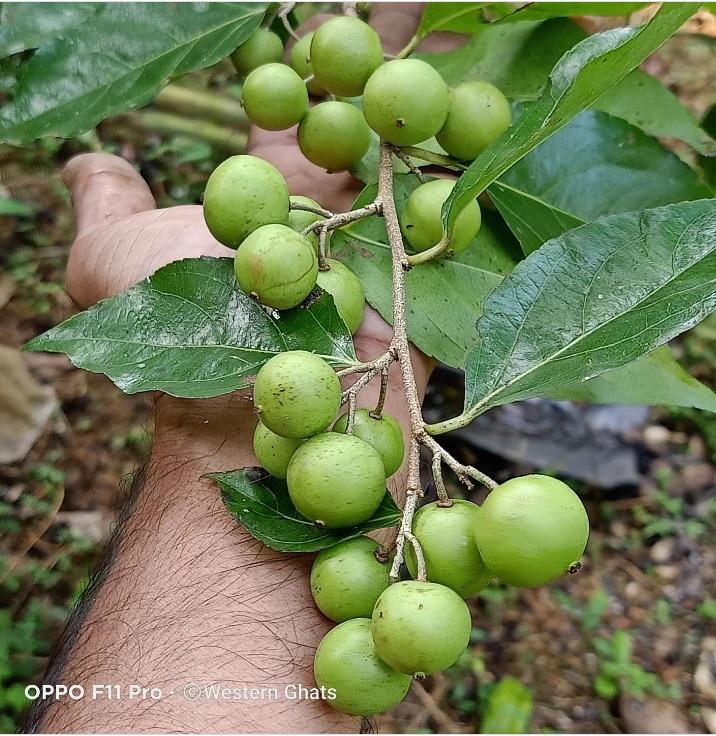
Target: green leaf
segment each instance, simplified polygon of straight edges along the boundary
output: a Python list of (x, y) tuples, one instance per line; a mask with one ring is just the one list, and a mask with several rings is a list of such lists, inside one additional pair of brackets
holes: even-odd
[(272, 477), (260, 468), (252, 468), (208, 475), (221, 487), (222, 498), (227, 509), (251, 535), (272, 549), (283, 552), (315, 552), (332, 546), (344, 540), (360, 536), (365, 531), (397, 525), (401, 514), (387, 491), (380, 506), (371, 519), (356, 527), (332, 530), (321, 528), (301, 515), (292, 504), (284, 481)]
[(557, 391), (632, 362), (700, 321), (716, 308), (716, 201), (705, 200), (671, 205), (656, 209), (608, 216), (568, 232), (542, 246), (518, 266), (486, 300), (482, 317), (477, 324), (477, 340), (467, 360), (464, 419), (472, 418), (497, 405)]
[(548, 19), (558, 17), (589, 16), (627, 16), (650, 4), (645, 2), (580, 2), (576, 3), (564, 2), (531, 2), (509, 15), (501, 18), (499, 22), (529, 21)]
[(679, 28), (699, 6), (688, 3), (664, 4), (651, 21), (642, 28), (621, 28), (590, 36), (566, 53), (552, 70), (549, 87), (537, 101), (525, 105), (513, 126), (475, 160), (460, 178), (443, 208), (444, 231), (449, 232), (461, 209), (515, 163), (564, 126), (580, 112), (591, 105), (635, 68)]
[(266, 7), (265, 3), (107, 3), (93, 16), (52, 43), (44, 46), (24, 64), (13, 99), (0, 113), (0, 139), (17, 144), (26, 144), (41, 136), (70, 137), (94, 127), (99, 121), (111, 115), (148, 103), (169, 78), (217, 63), (237, 48), (259, 25)]
[(676, 406), (685, 406), (716, 413), (716, 394), (709, 388), (690, 375), (673, 356), (668, 346), (663, 346), (629, 364), (568, 388), (551, 392), (552, 398), (586, 402), (596, 404), (610, 404)]
[[(542, 22), (512, 22), (504, 24), (483, 25), (465, 46), (448, 53), (418, 55), (438, 69), (449, 84), (454, 85), (470, 79), (483, 79), (497, 85), (508, 98), (517, 101), (529, 101), (538, 99), (548, 85), (550, 72), (561, 56), (573, 46), (586, 38), (587, 34), (572, 21), (565, 19), (555, 19)], [(635, 69), (594, 103), (593, 107), (625, 120), (650, 135), (661, 138), (674, 138), (685, 142), (699, 152), (707, 155), (716, 153), (715, 141), (701, 128), (695, 118), (661, 82), (638, 69)]]
[(709, 197), (710, 191), (691, 168), (658, 142), (621, 120), (596, 111), (586, 111), (508, 170), (489, 190), (492, 199), (528, 254), (545, 242), (565, 231), (602, 215), (655, 207), (674, 202)]
[[(434, 261), (413, 269), (406, 275), (406, 304), (409, 339), (426, 353), (453, 367), (462, 367), (475, 320), (487, 295), (513, 267), (516, 261), (514, 256), (515, 246), (510, 234), (495, 217), (485, 213), (483, 226), (475, 242), (464, 252), (454, 258)], [(346, 230), (334, 232), (331, 251), (360, 277), (364, 285), (367, 300), (388, 322), (392, 322), (392, 298), (391, 257), (383, 220), (379, 218), (371, 218), (358, 222)], [(395, 180), (395, 195), (399, 212), (418, 181), (411, 175), (396, 175)], [(376, 187), (368, 186), (353, 206), (358, 207), (374, 199)]]
[(27, 2), (9, 3), (0, 4), (0, 58), (28, 50), (36, 49), (49, 41), (59, 37), (66, 31), (80, 25), (96, 14), (102, 3), (85, 2)]
[(533, 700), (531, 691), (515, 678), (511, 677), (504, 677), (493, 687), (489, 694), (480, 726), (480, 733), (487, 734), (517, 734), (530, 733), (533, 708)]
[(301, 349), (316, 352), (336, 366), (355, 362), (352, 339), (329, 294), (323, 292), (308, 306), (277, 313), (262, 307), (236, 287), (232, 259), (203, 257), (171, 263), (124, 293), (98, 303), (30, 341), (24, 348), (30, 350), (66, 353), (75, 366), (107, 375), (125, 393), (159, 390), (178, 397), (203, 398), (220, 395), (249, 386), (249, 380), (265, 362), (278, 352)]
[(0, 216), (7, 216), (30, 217), (33, 213), (33, 208), (21, 201), (0, 196)]
[(432, 2), (425, 5), (419, 26), (416, 33), (418, 37), (423, 38), (434, 31), (447, 31), (459, 33), (470, 33), (477, 29), (483, 22), (480, 10), (491, 3), (487, 2), (476, 3), (464, 2)]

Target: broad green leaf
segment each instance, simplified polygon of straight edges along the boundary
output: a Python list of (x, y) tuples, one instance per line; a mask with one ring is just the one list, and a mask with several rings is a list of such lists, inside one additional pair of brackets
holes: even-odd
[(367, 531), (397, 525), (401, 514), (387, 491), (380, 506), (371, 519), (356, 527), (332, 530), (319, 527), (299, 514), (291, 502), (285, 482), (272, 477), (260, 468), (252, 468), (208, 475), (221, 487), (222, 498), (227, 509), (250, 534), (272, 549), (283, 552), (316, 552), (334, 545), (344, 540), (357, 537)]
[(87, 22), (101, 7), (103, 3), (83, 2), (19, 2), (15, 3), (5, 2), (0, 5), (0, 58), (24, 51), (38, 48), (49, 41), (59, 37), (66, 31)]
[(587, 402), (597, 404), (638, 404), (668, 406), (687, 406), (716, 413), (716, 394), (709, 388), (690, 375), (674, 358), (668, 346), (662, 346), (651, 353), (621, 368), (604, 373), (593, 379), (574, 385), (568, 389), (551, 392), (553, 398)]
[[(484, 299), (516, 262), (513, 255), (516, 245), (506, 229), (496, 219), (485, 212), (485, 221), (476, 241), (463, 253), (456, 257), (432, 262), (413, 269), (406, 275), (406, 302), (409, 339), (426, 353), (453, 367), (463, 367), (470, 336)], [(392, 322), (391, 254), (382, 218), (372, 218), (358, 222), (346, 230), (333, 233), (332, 252), (362, 279), (368, 301), (388, 322)], [(394, 180), (397, 205), (400, 211), (417, 182), (413, 176), (399, 175)], [(375, 187), (367, 187), (355, 203), (356, 207), (375, 198)]]
[(96, 15), (39, 50), (24, 65), (12, 100), (0, 113), (0, 140), (23, 145), (41, 136), (69, 137), (88, 130), (108, 116), (148, 103), (169, 78), (217, 63), (237, 48), (259, 25), (266, 7), (265, 3), (106, 3)]
[(621, 120), (596, 111), (586, 111), (508, 170), (489, 190), (492, 199), (528, 254), (548, 240), (582, 223), (607, 214), (651, 208), (670, 203), (709, 197), (710, 191), (694, 170), (658, 142)]
[(125, 393), (159, 390), (178, 397), (203, 398), (220, 395), (249, 386), (249, 380), (268, 359), (282, 351), (302, 349), (315, 352), (336, 365), (347, 365), (355, 362), (352, 338), (336, 310), (331, 296), (322, 292), (310, 305), (279, 313), (263, 308), (236, 286), (232, 259), (203, 257), (171, 263), (124, 293), (103, 301), (35, 338), (25, 346), (28, 350), (66, 353), (75, 366), (106, 375)]
[(499, 22), (529, 21), (561, 17), (569, 17), (590, 15), (595, 16), (627, 16), (650, 4), (645, 2), (531, 2), (511, 14), (501, 18)]
[(716, 200), (679, 203), (641, 212), (611, 215), (570, 231), (544, 245), (516, 267), (484, 303), (483, 316), (477, 321), (477, 338), (466, 363), (466, 389), (464, 419), (474, 418), (493, 406), (557, 391), (634, 361), (700, 321), (716, 308)]
[(580, 112), (589, 107), (655, 50), (685, 22), (698, 6), (688, 3), (664, 4), (651, 21), (643, 28), (621, 28), (590, 36), (566, 53), (552, 70), (549, 87), (536, 102), (526, 104), (512, 127), (476, 159), (459, 179), (453, 192), (443, 207), (443, 220), (445, 231), (449, 232), (455, 219), (463, 207), (524, 156), (563, 127)]
[(0, 216), (13, 216), (28, 217), (32, 215), (33, 212), (33, 208), (23, 202), (13, 199), (0, 196)]
[(491, 3), (487, 2), (476, 3), (466, 2), (432, 2), (426, 4), (416, 34), (420, 39), (433, 32), (440, 31), (447, 31), (459, 33), (470, 33), (476, 30), (483, 22), (480, 10)]
[(532, 692), (513, 677), (504, 677), (489, 692), (479, 730), (483, 734), (521, 734), (530, 732), (533, 706)]
[[(454, 85), (470, 79), (483, 79), (497, 85), (509, 99), (520, 102), (538, 99), (549, 83), (550, 72), (561, 56), (588, 35), (569, 19), (553, 19), (541, 23), (524, 21), (483, 25), (465, 46), (448, 53), (419, 55), (439, 70), (449, 84)], [(681, 103), (661, 82), (638, 69), (635, 69), (594, 103), (593, 107), (623, 119), (655, 137), (677, 139), (685, 142), (701, 153), (707, 155), (716, 153), (716, 144)]]

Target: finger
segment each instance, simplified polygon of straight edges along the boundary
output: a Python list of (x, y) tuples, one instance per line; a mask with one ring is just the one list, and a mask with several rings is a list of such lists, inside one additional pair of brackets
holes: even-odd
[(417, 28), (424, 7), (424, 3), (394, 3), (386, 2), (373, 4), (370, 16), (370, 24), (380, 36), (384, 49), (387, 53), (394, 54), (400, 51), (408, 42)]
[(116, 156), (100, 153), (77, 155), (66, 164), (63, 173), (63, 180), (70, 191), (76, 218), (78, 236), (92, 229), (104, 226), (117, 219), (132, 214), (155, 208), (155, 201), (147, 184), (135, 169), (125, 160)]

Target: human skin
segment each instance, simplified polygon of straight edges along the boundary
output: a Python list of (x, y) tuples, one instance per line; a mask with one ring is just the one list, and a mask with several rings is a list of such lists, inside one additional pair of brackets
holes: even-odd
[[(204, 477), (206, 473), (255, 465), (251, 442), (256, 420), (249, 393), (239, 392), (210, 400), (182, 400), (160, 394), (156, 399), (154, 443), (149, 461), (125, 504), (104, 563), (72, 617), (43, 682), (83, 685), (90, 692), (93, 684), (120, 685), (124, 697), (37, 702), (25, 729), (41, 732), (356, 732), (360, 720), (334, 711), (321, 701), (185, 699), (182, 690), (187, 683), (218, 684), (233, 688), (299, 685), (313, 688), (312, 661), (318, 642), (331, 626), (312, 601), (309, 585), (310, 556), (276, 553), (252, 538), (225, 511), (215, 484)], [(215, 241), (207, 230), (199, 205), (157, 210), (148, 186), (127, 161), (105, 154), (85, 154), (71, 160), (63, 171), (76, 213), (77, 234), (69, 255), (66, 287), (80, 309), (125, 290), (169, 261), (203, 255), (233, 257), (234, 252)], [(347, 174), (328, 175), (302, 158), (295, 145), (295, 130), (275, 133), (254, 130), (248, 151), (275, 164), (287, 178), (291, 193), (311, 196), (335, 211), (347, 210), (361, 186)], [(376, 4), (372, 21), (388, 52), (396, 52), (410, 38), (421, 12), (419, 5)], [(370, 359), (385, 351), (392, 330), (369, 308), (354, 340), (359, 358)], [(408, 423), (399, 372), (392, 367), (385, 410), (397, 418), (407, 435)], [(417, 382), (423, 393), (432, 365), (418, 350), (412, 350)], [(163, 696), (157, 700), (125, 697), (131, 684), (162, 688)], [(374, 382), (360, 394), (359, 405), (373, 407), (380, 387)], [(390, 488), (399, 500), (406, 476), (404, 467), (391, 479)], [(437, 36), (431, 50), (446, 49), (446, 39)]]

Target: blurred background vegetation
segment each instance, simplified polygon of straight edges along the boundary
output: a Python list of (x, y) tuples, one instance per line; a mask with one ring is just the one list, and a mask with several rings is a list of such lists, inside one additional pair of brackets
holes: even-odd
[[(492, 585), (473, 602), (475, 627), (471, 647), (453, 669), (415, 685), (409, 699), (384, 719), (383, 730), (420, 733), (623, 732), (716, 732), (716, 416), (695, 411), (662, 409), (624, 415), (623, 409), (600, 418), (611, 443), (599, 452), (628, 452), (636, 470), (631, 481), (599, 484), (589, 480), (576, 481), (594, 525), (586, 564), (581, 573), (544, 589), (519, 591)], [(72, 140), (45, 139), (24, 150), (0, 145), (0, 372), (9, 379), (0, 394), (0, 730), (15, 731), (25, 707), (24, 685), (39, 681), (51, 649), (103, 548), (122, 492), (144, 460), (151, 443), (151, 403), (146, 396), (124, 396), (106, 378), (74, 369), (62, 355), (19, 354), (22, 343), (68, 317), (74, 311), (62, 288), (66, 258), (74, 229), (69, 199), (59, 177), (63, 163), (76, 153), (101, 150), (121, 155), (137, 166), (149, 183), (159, 206), (199, 202), (208, 173), (228, 155), (245, 150), (248, 126), (240, 104), (240, 87), (230, 65), (225, 63), (174, 82), (148, 108), (104, 121), (97, 129)], [(716, 96), (716, 20), (707, 13), (697, 32), (676, 36), (646, 64), (647, 71), (660, 77), (700, 119), (705, 119)], [(514, 433), (561, 441), (543, 419), (556, 411), (578, 429), (594, 425), (591, 409), (534, 401), (526, 413), (504, 419)], [(716, 373), (716, 318), (709, 319), (673, 346), (692, 374), (712, 387)], [(532, 457), (510, 460), (485, 450), (479, 439), (467, 432), (454, 440), (451, 449), (466, 461), (478, 463), (498, 479), (534, 470), (551, 471)], [(429, 390), (428, 412), (456, 400), (455, 375), (439, 370)], [(12, 74), (0, 68), (0, 101)], [(316, 6), (304, 3), (298, 12), (308, 15)]]

